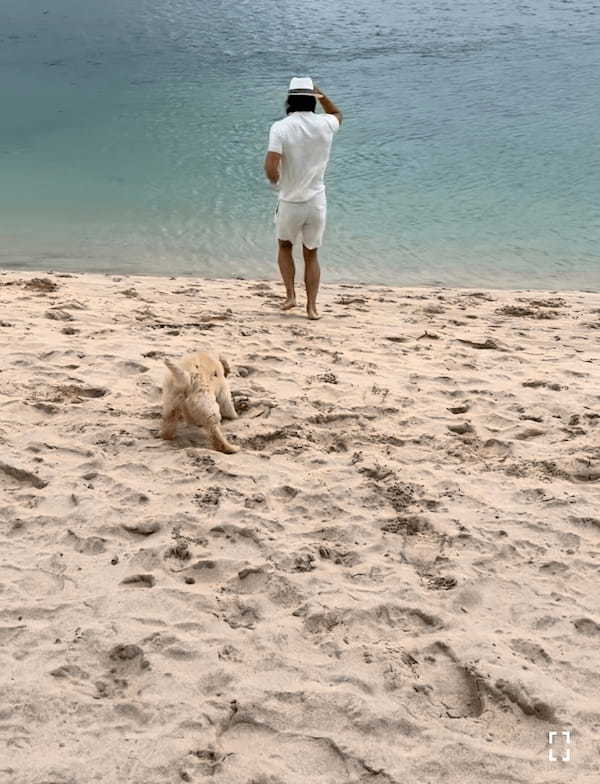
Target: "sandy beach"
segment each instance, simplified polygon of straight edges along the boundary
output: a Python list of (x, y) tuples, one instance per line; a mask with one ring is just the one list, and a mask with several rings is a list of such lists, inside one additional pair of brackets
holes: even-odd
[[(5, 271), (0, 273), (0, 783), (5, 784), (170, 784), (210, 780), (216, 784), (594, 784), (600, 780), (600, 440), (600, 293), (323, 286), (320, 322), (308, 322), (301, 307), (282, 315), (279, 283)], [(209, 449), (203, 431), (183, 425), (173, 443), (158, 438), (163, 360), (208, 347), (228, 357), (238, 420), (223, 424), (228, 438), (242, 450), (227, 456)]]

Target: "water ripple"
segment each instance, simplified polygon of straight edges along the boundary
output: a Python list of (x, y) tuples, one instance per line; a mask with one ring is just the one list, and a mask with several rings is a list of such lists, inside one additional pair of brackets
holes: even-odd
[(404, 3), (375, 0), (278, 2), (239, 0), (106, 0), (100, 5), (58, 0), (45, 10), (34, 0), (5, 0), (0, 35), (1, 98), (0, 137), (4, 187), (0, 193), (0, 235), (6, 252), (26, 265), (52, 254), (73, 267), (221, 274), (267, 275), (273, 271), (273, 194), (263, 181), (262, 166), (269, 124), (281, 116), (286, 82), (293, 73), (311, 73), (345, 110), (345, 122), (334, 147), (328, 181), (330, 222), (323, 257), (328, 278), (414, 284), (434, 280), (456, 285), (581, 286), (600, 289), (599, 151), (598, 140), (600, 43), (599, 6), (592, 0), (518, 2), (422, 0)]

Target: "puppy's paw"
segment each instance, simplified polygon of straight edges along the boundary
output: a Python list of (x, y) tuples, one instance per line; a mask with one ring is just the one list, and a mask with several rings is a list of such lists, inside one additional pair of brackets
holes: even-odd
[(166, 430), (166, 429), (160, 431), (160, 437), (165, 440), (173, 440), (175, 436), (175, 431), (170, 429)]
[(240, 451), (240, 447), (236, 445), (227, 442), (220, 444), (214, 446), (217, 450), (227, 454), (232, 454), (236, 453)]

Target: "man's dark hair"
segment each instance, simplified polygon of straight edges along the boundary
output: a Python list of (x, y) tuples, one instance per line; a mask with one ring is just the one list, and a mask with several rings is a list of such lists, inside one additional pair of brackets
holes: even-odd
[(306, 95), (288, 95), (286, 102), (286, 114), (298, 111), (308, 111), (315, 112), (316, 108), (316, 99), (314, 96)]

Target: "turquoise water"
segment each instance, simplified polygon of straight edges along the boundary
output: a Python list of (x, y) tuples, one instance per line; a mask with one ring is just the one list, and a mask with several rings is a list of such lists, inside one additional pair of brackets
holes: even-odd
[(321, 255), (325, 279), (391, 283), (600, 289), (600, 3), (589, 0), (541, 0), (526, 2), (348, 0), (344, 1), (241, 0), (2, 0), (0, 7), (0, 266), (94, 271), (258, 277), (274, 276), (273, 194), (264, 181), (262, 166), (269, 125), (280, 116), (289, 76), (311, 74), (345, 112), (345, 123), (335, 142), (328, 174), (329, 226)]

